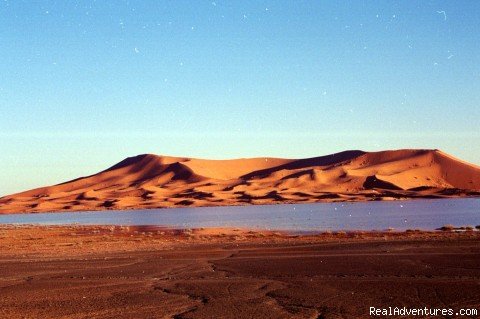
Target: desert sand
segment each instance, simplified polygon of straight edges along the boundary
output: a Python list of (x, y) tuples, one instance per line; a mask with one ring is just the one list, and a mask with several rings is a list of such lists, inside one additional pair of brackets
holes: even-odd
[(273, 232), (259, 232), (237, 229), (202, 229), (172, 230), (160, 228), (130, 227), (72, 226), (64, 227), (0, 226), (0, 318), (328, 318), (369, 318), (369, 307), (451, 308), (457, 311), (461, 308), (480, 310), (480, 231), (465, 232), (335, 233), (299, 236)]
[(326, 201), (388, 200), (414, 198), (436, 198), (480, 195), (480, 167), (461, 161), (439, 150), (397, 150), (376, 152), (347, 151), (326, 156), (303, 159), (260, 158), (226, 160), (214, 160), (161, 156), (146, 154), (128, 158), (101, 172), (53, 186), (43, 187), (0, 198), (0, 213), (101, 210), (108, 209), (131, 209), (162, 208), (184, 206), (214, 206), (285, 203), (308, 203)]

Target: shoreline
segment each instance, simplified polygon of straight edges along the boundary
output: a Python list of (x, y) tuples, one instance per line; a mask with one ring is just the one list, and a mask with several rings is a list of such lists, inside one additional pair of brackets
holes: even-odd
[(203, 228), (174, 228), (155, 226), (114, 226), (92, 225), (27, 225), (1, 224), (0, 229), (0, 255), (10, 252), (31, 254), (50, 255), (46, 252), (51, 251), (57, 254), (61, 252), (66, 253), (73, 249), (75, 253), (92, 251), (117, 252), (148, 250), (161, 248), (186, 247), (198, 245), (248, 244), (315, 244), (340, 242), (349, 243), (374, 242), (392, 242), (406, 240), (429, 241), (437, 241), (480, 240), (480, 232), (477, 228), (472, 230), (454, 229), (427, 231), (418, 230), (396, 231), (392, 230), (378, 231), (348, 231), (296, 232), (272, 230), (263, 230), (231, 227)]
[[(31, 210), (8, 212), (2, 211), (0, 206), (0, 215), (40, 214), (71, 213), (84, 213), (88, 212), (115, 211), (152, 210), (169, 210), (191, 208), (210, 208), (233, 207), (263, 206), (286, 205), (320, 204), (333, 204), (337, 203), (344, 204), (368, 203), (391, 202), (403, 202), (425, 200), (445, 200), (468, 199), (480, 199), (480, 194), (473, 195), (447, 195), (432, 197), (428, 195), (424, 196), (421, 195), (409, 197), (373, 197), (368, 197), (352, 199), (321, 199), (314, 201), (293, 201), (286, 200), (274, 202), (248, 203), (241, 202), (224, 204), (220, 205), (214, 204), (202, 204), (166, 206), (162, 206), (154, 207), (150, 206), (144, 207), (123, 207), (119, 208), (113, 207), (96, 207), (78, 210), (39, 210), (41, 211)], [(358, 196), (360, 194), (352, 194)]]
[(0, 231), (17, 230), (27, 229), (30, 230), (75, 230), (88, 231), (90, 230), (98, 232), (105, 231), (113, 233), (117, 233), (121, 232), (128, 233), (140, 233), (159, 234), (159, 233), (178, 236), (183, 234), (192, 235), (219, 235), (224, 236), (231, 235), (262, 234), (262, 236), (268, 236), (272, 235), (283, 238), (312, 237), (321, 237), (342, 236), (346, 235), (350, 238), (356, 238), (360, 236), (371, 238), (381, 235), (410, 235), (414, 234), (421, 235), (426, 235), (456, 233), (480, 233), (480, 225), (467, 225), (457, 226), (449, 224), (433, 229), (422, 229), (418, 228), (406, 229), (397, 229), (393, 228), (364, 230), (360, 229), (338, 229), (316, 230), (307, 230), (283, 229), (224, 226), (218, 227), (214, 226), (210, 227), (176, 227), (165, 225), (126, 225), (90, 224), (72, 223), (68, 224), (14, 223), (0, 223)]

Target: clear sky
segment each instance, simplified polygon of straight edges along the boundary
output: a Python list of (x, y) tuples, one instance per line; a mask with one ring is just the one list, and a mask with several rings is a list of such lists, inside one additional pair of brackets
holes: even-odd
[(0, 10), (0, 195), (54, 183), (97, 172), (129, 156), (145, 153), (211, 158), (270, 156), (294, 158), (323, 155), (348, 149), (378, 150), (400, 148), (437, 148), (480, 165), (480, 1), (127, 1), (19, 1), (1, 0)]

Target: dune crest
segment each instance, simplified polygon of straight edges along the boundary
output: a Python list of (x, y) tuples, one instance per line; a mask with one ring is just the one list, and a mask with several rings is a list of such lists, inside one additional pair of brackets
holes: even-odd
[(187, 206), (212, 206), (283, 203), (307, 203), (325, 201), (389, 200), (411, 198), (436, 198), (480, 195), (480, 167), (457, 159), (439, 150), (420, 150), (407, 149), (379, 152), (347, 151), (325, 156), (303, 159), (259, 158), (224, 160), (210, 160), (145, 154), (127, 158), (99, 173), (51, 186), (39, 188), (0, 198), (0, 213), (97, 210), (106, 209), (136, 209)]

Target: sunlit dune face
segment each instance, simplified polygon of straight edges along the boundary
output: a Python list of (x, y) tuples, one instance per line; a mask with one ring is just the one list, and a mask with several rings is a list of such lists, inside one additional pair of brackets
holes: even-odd
[(321, 157), (302, 159), (261, 158), (226, 160), (213, 160), (157, 156), (150, 154), (128, 158), (100, 173), (53, 186), (37, 189), (1, 198), (0, 213), (19, 212), (66, 211), (171, 207), (188, 206), (213, 206), (284, 203), (308, 203), (322, 201), (340, 201), (385, 200), (414, 197), (448, 197), (480, 194), (480, 168), (458, 160), (437, 150), (399, 150), (367, 153), (359, 151), (349, 151)]

